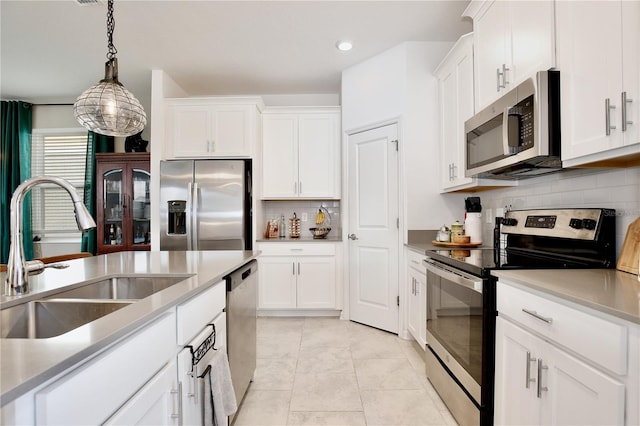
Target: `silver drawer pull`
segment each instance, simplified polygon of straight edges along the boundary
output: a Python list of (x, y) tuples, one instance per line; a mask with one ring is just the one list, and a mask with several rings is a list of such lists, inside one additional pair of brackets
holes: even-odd
[(522, 308), (522, 311), (536, 318), (549, 324), (552, 324), (553, 320), (553, 319), (549, 317), (545, 317), (539, 314), (535, 311), (527, 310), (529, 309)]
[(542, 386), (542, 370), (548, 370), (548, 366), (544, 366), (543, 363), (542, 359), (538, 359), (537, 362), (537, 398), (542, 398), (542, 392), (544, 391), (548, 391), (548, 387), (544, 386)]

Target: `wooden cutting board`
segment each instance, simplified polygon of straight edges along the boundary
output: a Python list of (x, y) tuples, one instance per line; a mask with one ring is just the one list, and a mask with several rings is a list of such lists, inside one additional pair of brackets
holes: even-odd
[(617, 269), (623, 271), (635, 274), (639, 274), (640, 250), (640, 217), (629, 225), (622, 248), (617, 264)]

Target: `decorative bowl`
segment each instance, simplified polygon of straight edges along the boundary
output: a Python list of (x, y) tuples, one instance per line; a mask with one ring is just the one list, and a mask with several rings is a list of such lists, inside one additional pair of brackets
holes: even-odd
[(309, 228), (309, 229), (312, 234), (314, 239), (321, 239), (326, 238), (329, 232), (331, 231), (331, 227), (311, 227), (313, 228)]

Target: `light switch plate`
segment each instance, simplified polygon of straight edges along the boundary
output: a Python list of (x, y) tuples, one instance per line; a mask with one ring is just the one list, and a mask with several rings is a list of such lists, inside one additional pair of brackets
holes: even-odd
[(308, 216), (306, 212), (303, 212), (301, 216), (301, 221), (303, 222), (307, 222), (308, 218)]

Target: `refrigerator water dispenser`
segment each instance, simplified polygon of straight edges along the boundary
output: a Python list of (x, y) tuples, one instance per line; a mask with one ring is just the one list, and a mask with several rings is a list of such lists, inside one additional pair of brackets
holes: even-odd
[(168, 234), (181, 235), (186, 234), (186, 200), (169, 200), (167, 204), (168, 219), (167, 217), (168, 231), (167, 229)]

